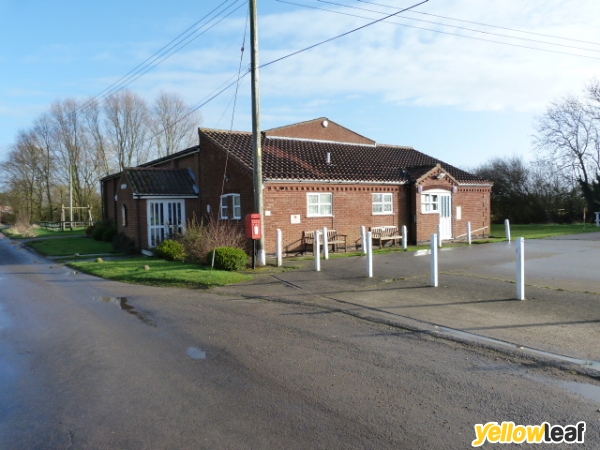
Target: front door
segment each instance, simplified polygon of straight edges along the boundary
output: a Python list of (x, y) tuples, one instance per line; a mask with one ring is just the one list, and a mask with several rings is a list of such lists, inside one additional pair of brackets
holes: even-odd
[(447, 240), (452, 238), (452, 206), (451, 195), (443, 194), (439, 196), (440, 206), (440, 238), (443, 240)]

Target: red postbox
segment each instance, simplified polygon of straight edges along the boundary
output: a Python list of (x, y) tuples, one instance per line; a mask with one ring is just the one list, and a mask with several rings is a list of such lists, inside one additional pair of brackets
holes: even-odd
[(261, 232), (262, 228), (261, 223), (261, 215), (257, 213), (247, 214), (245, 218), (245, 223), (246, 237), (254, 240), (263, 238)]

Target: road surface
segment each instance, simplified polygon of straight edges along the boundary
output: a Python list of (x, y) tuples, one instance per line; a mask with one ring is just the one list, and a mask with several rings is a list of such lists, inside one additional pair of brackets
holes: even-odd
[(515, 360), (504, 355), (322, 310), (200, 290), (183, 290), (126, 285), (84, 275), (36, 256), (0, 235), (0, 449), (466, 449), (475, 438), (474, 424), (508, 421), (523, 425), (548, 423), (564, 425), (586, 421), (585, 448), (599, 448), (600, 395), (594, 382), (525, 360)]

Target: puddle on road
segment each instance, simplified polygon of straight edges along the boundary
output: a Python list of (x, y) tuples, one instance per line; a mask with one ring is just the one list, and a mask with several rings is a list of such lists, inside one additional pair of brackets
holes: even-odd
[(186, 351), (187, 355), (192, 359), (196, 360), (200, 359), (202, 360), (206, 359), (206, 352), (196, 347), (188, 347)]
[(143, 322), (151, 326), (157, 327), (147, 316), (147, 315), (138, 311), (132, 306), (127, 303), (127, 297), (114, 297), (104, 296), (102, 297), (93, 297), (91, 301), (96, 301), (108, 303), (113, 303), (117, 305), (122, 310), (136, 317)]

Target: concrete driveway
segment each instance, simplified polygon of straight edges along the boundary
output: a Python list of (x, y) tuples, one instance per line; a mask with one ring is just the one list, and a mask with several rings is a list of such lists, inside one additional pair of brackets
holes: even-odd
[(366, 257), (351, 257), (322, 261), (321, 272), (315, 272), (312, 261), (302, 261), (303, 268), (242, 285), (220, 288), (223, 292), (287, 302), (309, 303), (361, 317), (395, 324), (404, 327), (443, 334), (454, 330), (507, 343), (513, 348), (525, 347), (584, 360), (600, 361), (600, 257), (600, 232), (549, 239), (525, 240), (526, 301), (516, 301), (516, 242), (442, 248), (439, 254), (440, 272), (438, 289), (430, 287), (430, 256), (425, 252), (399, 252), (374, 256), (374, 278), (368, 278)]

